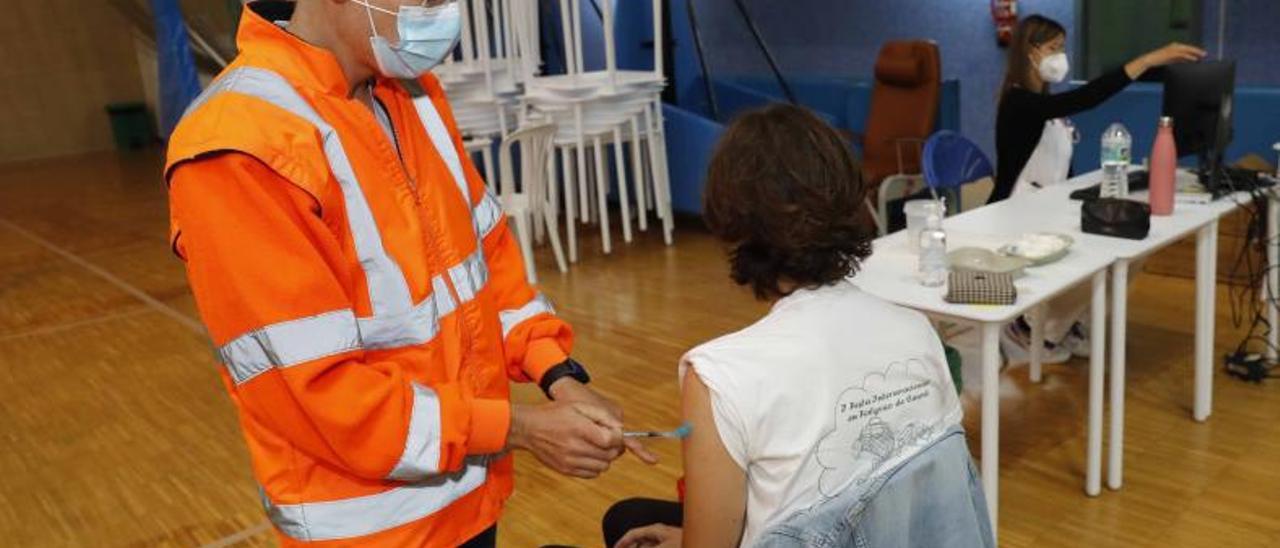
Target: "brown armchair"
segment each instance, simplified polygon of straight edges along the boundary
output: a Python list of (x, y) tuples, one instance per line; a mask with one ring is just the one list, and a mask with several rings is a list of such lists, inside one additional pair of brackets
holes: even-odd
[[(886, 204), (890, 199), (903, 197), (923, 186), (920, 164), (923, 142), (932, 132), (936, 122), (941, 80), (939, 50), (931, 40), (889, 41), (881, 47), (875, 66), (875, 80), (871, 96), (869, 113), (864, 134), (853, 136), (853, 141), (861, 146), (863, 175), (869, 189), (874, 189), (875, 207), (871, 208), (882, 234), (886, 229), (887, 217)], [(868, 194), (869, 208), (872, 194)]]

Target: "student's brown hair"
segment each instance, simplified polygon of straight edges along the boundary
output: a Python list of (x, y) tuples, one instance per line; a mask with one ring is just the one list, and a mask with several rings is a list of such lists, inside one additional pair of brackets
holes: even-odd
[(729, 246), (731, 277), (737, 284), (750, 286), (758, 299), (783, 297), (795, 288), (827, 285), (853, 275), (871, 251), (872, 228), (863, 201), (866, 194), (858, 161), (849, 144), (831, 127), (808, 110), (795, 106), (778, 104), (744, 114), (731, 123), (717, 145), (710, 163), (704, 194), (704, 219), (711, 232)]
[(1003, 99), (1010, 89), (1016, 86), (1035, 93), (1041, 93), (1042, 89), (1033, 89), (1029, 77), (1033, 68), (1030, 56), (1032, 50), (1059, 37), (1066, 35), (1066, 30), (1058, 21), (1036, 14), (1029, 16), (1018, 23), (1015, 29), (1009, 45), (1005, 73), (1000, 90), (1000, 99)]

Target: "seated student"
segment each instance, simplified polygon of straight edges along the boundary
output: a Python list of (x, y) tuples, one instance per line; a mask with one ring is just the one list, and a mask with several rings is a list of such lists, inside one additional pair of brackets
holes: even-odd
[[(779, 104), (743, 115), (729, 126), (711, 161), (704, 195), (704, 215), (711, 232), (727, 246), (732, 280), (773, 305), (768, 314), (753, 324), (692, 349), (680, 362), (683, 418), (693, 427), (684, 444), (685, 504), (638, 500), (620, 502), (606, 515), (606, 542), (612, 546), (770, 546), (809, 545), (821, 536), (837, 545), (992, 546), (984, 499), (960, 427), (962, 412), (938, 335), (924, 316), (861, 292), (850, 280), (871, 252), (872, 229), (865, 212), (859, 166), (846, 141), (808, 110)], [(859, 518), (853, 528), (843, 527), (851, 515)], [(882, 499), (895, 508), (877, 506)]]
[[(1030, 191), (1066, 181), (1069, 172), (1074, 143), (1079, 138), (1068, 117), (1092, 109), (1121, 91), (1130, 83), (1152, 68), (1204, 58), (1205, 51), (1189, 45), (1173, 43), (1147, 53), (1075, 89), (1058, 93), (1050, 93), (1050, 85), (1064, 81), (1069, 73), (1069, 63), (1065, 52), (1066, 30), (1059, 22), (1034, 13), (1020, 21), (1015, 29), (1008, 52), (996, 119), (997, 168), (995, 186), (989, 202), (1004, 200), (1014, 193)], [(1090, 295), (1088, 283), (1049, 302), (1043, 318), (1045, 346), (1041, 356), (1044, 363), (1062, 363), (1075, 356), (1087, 357), (1089, 349), (1088, 331), (1081, 322), (1086, 319)], [(1030, 353), (1030, 325), (1020, 318), (1001, 333), (1001, 348), (1009, 364), (1027, 363)]]

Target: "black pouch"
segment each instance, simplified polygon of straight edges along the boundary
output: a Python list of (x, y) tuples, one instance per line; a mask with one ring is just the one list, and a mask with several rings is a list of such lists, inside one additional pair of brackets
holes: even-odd
[(1131, 200), (1114, 198), (1100, 198), (1082, 202), (1081, 210), (1081, 230), (1086, 233), (1137, 240), (1145, 239), (1149, 233), (1151, 212), (1148, 204)]

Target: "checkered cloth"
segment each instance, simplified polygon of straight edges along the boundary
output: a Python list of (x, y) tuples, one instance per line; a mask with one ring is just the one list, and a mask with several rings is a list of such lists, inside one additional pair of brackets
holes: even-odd
[(948, 290), (944, 298), (948, 302), (956, 304), (972, 304), (1011, 305), (1016, 301), (1017, 291), (1010, 273), (998, 273), (963, 270), (954, 270), (949, 273)]

